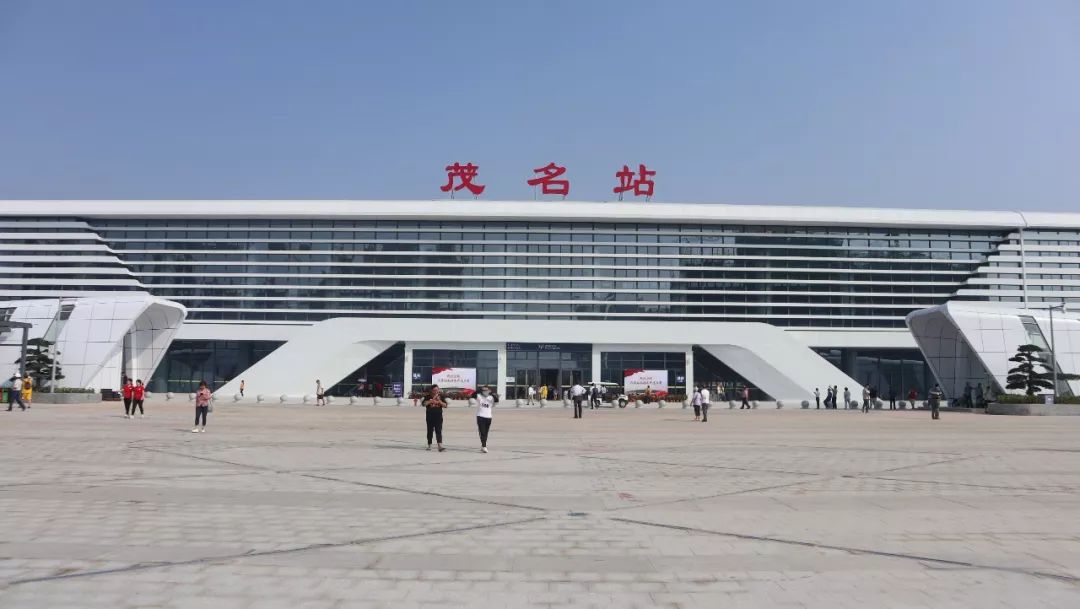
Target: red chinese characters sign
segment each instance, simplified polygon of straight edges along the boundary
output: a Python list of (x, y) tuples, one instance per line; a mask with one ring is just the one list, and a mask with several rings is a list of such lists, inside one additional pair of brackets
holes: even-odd
[(542, 194), (549, 195), (560, 195), (564, 197), (568, 195), (570, 186), (569, 180), (563, 179), (554, 179), (566, 173), (566, 168), (552, 162), (547, 165), (533, 170), (533, 173), (542, 174), (536, 178), (528, 180), (527, 185), (534, 186), (540, 185)]
[[(653, 178), (657, 172), (647, 168), (645, 164), (639, 164), (637, 171), (631, 170), (627, 164), (614, 174), (618, 183), (612, 190), (622, 200), (624, 193), (630, 192), (634, 196), (644, 196), (647, 201), (651, 199), (655, 186)], [(448, 182), (439, 188), (444, 192), (449, 192), (452, 199), (455, 192), (466, 189), (476, 197), (485, 191), (486, 186), (474, 182), (479, 172), (479, 166), (470, 162), (466, 163), (455, 162), (445, 167)], [(564, 177), (567, 171), (567, 167), (551, 162), (546, 165), (532, 170), (536, 177), (527, 180), (527, 184), (534, 187), (539, 186), (541, 194), (566, 197), (570, 190), (570, 181)]]
[(627, 192), (632, 190), (635, 196), (644, 196), (648, 199), (653, 195), (654, 187), (654, 181), (648, 178), (655, 176), (656, 172), (648, 170), (644, 164), (640, 164), (636, 174), (626, 165), (619, 171), (615, 175), (619, 181), (619, 185), (614, 188), (613, 192), (620, 195), (620, 201), (622, 197), (622, 193)]
[[(440, 188), (444, 192), (450, 192), (452, 197), (454, 192), (464, 189), (468, 189), (473, 195), (480, 195), (484, 190), (486, 186), (472, 183), (476, 177), (480, 167), (469, 162), (464, 165), (456, 162), (446, 167), (448, 182)], [(455, 185), (455, 181), (459, 182)]]

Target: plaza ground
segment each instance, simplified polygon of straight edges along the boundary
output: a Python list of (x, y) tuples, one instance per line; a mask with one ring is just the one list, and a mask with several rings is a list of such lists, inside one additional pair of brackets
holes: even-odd
[(487, 455), (479, 453), (472, 409), (447, 412), (447, 453), (424, 451), (422, 411), (412, 407), (217, 406), (206, 434), (191, 434), (192, 406), (151, 402), (148, 419), (124, 420), (121, 405), (37, 406), (26, 412), (0, 413), (0, 607), (214, 608), (449, 607), (778, 607), (1073, 608), (1080, 605), (1080, 417), (999, 417), (945, 412), (935, 423), (926, 412), (784, 411), (716, 411), (708, 424), (694, 423), (688, 409), (587, 411), (579, 422), (564, 408), (498, 410)]

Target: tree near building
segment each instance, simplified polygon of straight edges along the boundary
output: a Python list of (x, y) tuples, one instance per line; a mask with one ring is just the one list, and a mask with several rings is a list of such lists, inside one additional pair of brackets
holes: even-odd
[[(35, 338), (27, 341), (26, 364), (26, 371), (34, 380), (34, 384), (38, 387), (45, 386), (52, 377), (53, 371), (54, 358), (59, 354), (53, 351), (53, 343), (43, 338)], [(57, 362), (56, 367), (55, 379), (58, 381), (64, 378), (61, 367)], [(21, 356), (14, 364), (20, 364), (22, 360)]]
[[(1030, 397), (1042, 391), (1051, 391), (1053, 387), (1053, 372), (1050, 364), (1043, 356), (1043, 349), (1032, 343), (1019, 346), (1017, 353), (1008, 360), (1017, 364), (1008, 371), (1006, 389), (1023, 390)], [(1080, 375), (1059, 373), (1058, 380), (1080, 380)]]

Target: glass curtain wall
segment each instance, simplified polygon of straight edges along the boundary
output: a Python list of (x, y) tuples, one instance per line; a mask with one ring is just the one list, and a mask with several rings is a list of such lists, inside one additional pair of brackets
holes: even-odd
[(613, 383), (622, 388), (624, 381), (624, 371), (633, 369), (644, 370), (666, 370), (668, 378), (668, 392), (674, 400), (678, 396), (686, 397), (686, 358), (685, 353), (679, 352), (602, 352), (601, 357), (601, 381), (605, 383)]
[(498, 370), (498, 352), (494, 350), (462, 350), (440, 349), (431, 350), (421, 349), (413, 350), (412, 385), (414, 393), (423, 393), (428, 391), (432, 384), (433, 368), (438, 367), (463, 368), (475, 368), (477, 387), (468, 388), (474, 390), (483, 385), (497, 386)]
[[(174, 340), (148, 383), (148, 390), (155, 393), (173, 392), (188, 393), (195, 391), (204, 379), (213, 391), (235, 378), (241, 373), (268, 355), (283, 343), (279, 341), (250, 341)], [(245, 391), (253, 395), (259, 394), (259, 388), (248, 384)]]

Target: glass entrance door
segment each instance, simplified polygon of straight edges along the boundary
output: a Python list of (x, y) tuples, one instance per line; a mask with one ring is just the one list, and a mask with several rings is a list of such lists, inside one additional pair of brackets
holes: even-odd
[(538, 371), (534, 369), (518, 369), (515, 373), (515, 385), (513, 393), (510, 397), (517, 399), (523, 399), (527, 398), (527, 391), (530, 386), (538, 390), (540, 385), (538, 380), (539, 376)]

